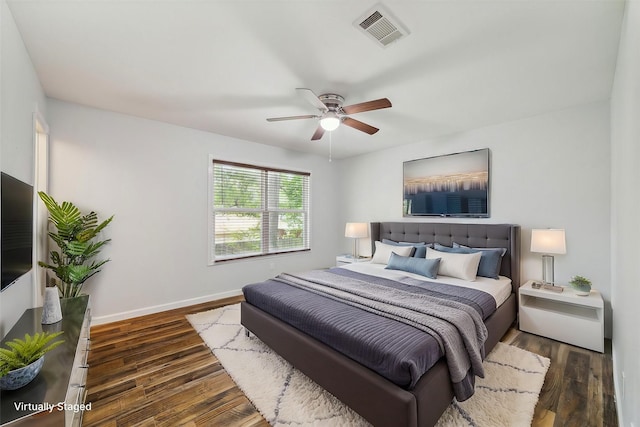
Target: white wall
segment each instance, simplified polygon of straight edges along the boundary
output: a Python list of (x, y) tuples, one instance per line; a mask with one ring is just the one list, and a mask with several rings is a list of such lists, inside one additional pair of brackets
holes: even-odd
[[(33, 184), (34, 168), (33, 112), (39, 111), (44, 115), (46, 100), (33, 66), (5, 0), (0, 0), (0, 59), (0, 97), (1, 101), (0, 112), (0, 156), (1, 170), (29, 184)], [(33, 274), (28, 272), (15, 283), (0, 294), (0, 336), (4, 336), (26, 309), (33, 307)]]
[[(113, 239), (101, 255), (111, 258), (102, 271), (87, 282), (84, 290), (91, 295), (95, 324), (238, 293), (242, 285), (270, 278), (281, 271), (323, 267), (335, 263), (336, 236), (340, 234), (335, 221), (333, 164), (324, 157), (313, 156), (172, 125), (94, 109), (50, 99), (48, 107), (51, 143), (51, 163), (50, 192), (58, 201), (71, 200), (83, 210), (95, 210), (101, 219), (115, 213), (115, 218), (103, 234)], [(209, 155), (228, 160), (294, 169), (311, 172), (312, 200), (311, 252), (252, 259), (207, 266), (207, 186)]]
[[(566, 230), (567, 254), (555, 256), (555, 280), (564, 284), (576, 273), (590, 278), (608, 302), (611, 296), (609, 249), (610, 232), (609, 193), (610, 189), (609, 104), (602, 102), (550, 113), (522, 120), (505, 123), (340, 161), (340, 183), (345, 190), (341, 204), (341, 221), (402, 221), (402, 162), (415, 159), (488, 147), (491, 151), (491, 202), (489, 219), (475, 219), (469, 221), (484, 223), (514, 223), (522, 226), (522, 280), (542, 279), (541, 255), (529, 253), (531, 228), (562, 228)], [(611, 314), (607, 301), (606, 329), (609, 337), (611, 329)], [(434, 222), (466, 222), (462, 219), (446, 219), (434, 218)], [(350, 251), (349, 242), (344, 241), (344, 251)]]
[(638, 328), (640, 317), (638, 306), (640, 299), (640, 223), (638, 216), (640, 209), (640, 193), (638, 189), (640, 182), (640, 120), (640, 51), (637, 44), (640, 39), (640, 2), (630, 0), (626, 5), (611, 103), (612, 151), (612, 284), (614, 376), (620, 425), (626, 427), (640, 425), (640, 335)]

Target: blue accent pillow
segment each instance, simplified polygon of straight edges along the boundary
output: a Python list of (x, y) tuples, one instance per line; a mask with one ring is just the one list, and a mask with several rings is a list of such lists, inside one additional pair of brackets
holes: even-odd
[[(440, 262), (440, 258), (431, 259), (412, 257), (406, 257), (400, 256), (392, 252), (386, 269), (399, 270), (417, 274), (433, 279), (437, 277)], [(425, 254), (426, 252), (426, 245), (425, 247)]]
[[(496, 276), (491, 278), (499, 279), (499, 274), (501, 267), (502, 260), (507, 251), (507, 248), (473, 248), (453, 242), (453, 247), (466, 248), (475, 250), (483, 252), (483, 254), (490, 252), (495, 252), (499, 253), (499, 258), (497, 262), (496, 270)], [(485, 257), (485, 255), (482, 256)]]
[(426, 258), (426, 248), (429, 247), (433, 248), (433, 244), (428, 244), (424, 242), (415, 242), (417, 243), (409, 242), (397, 242), (392, 240), (386, 239), (382, 239), (382, 243), (397, 246), (412, 246), (415, 248), (412, 256), (419, 258)]
[(506, 249), (502, 248), (471, 248), (454, 243), (454, 247), (449, 247), (435, 243), (434, 249), (445, 252), (456, 253), (474, 253), (481, 252), (481, 257), (477, 274), (479, 276), (495, 279), (499, 279), (499, 274), (503, 255), (506, 253)]

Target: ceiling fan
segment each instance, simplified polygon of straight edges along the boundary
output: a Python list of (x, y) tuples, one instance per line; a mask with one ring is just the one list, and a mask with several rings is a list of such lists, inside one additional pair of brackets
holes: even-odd
[(311, 140), (317, 140), (321, 139), (325, 131), (331, 131), (336, 129), (341, 123), (345, 125), (361, 131), (371, 135), (376, 133), (379, 129), (352, 118), (348, 116), (357, 113), (392, 107), (391, 102), (386, 98), (355, 104), (347, 106), (343, 106), (344, 98), (337, 94), (324, 94), (317, 96), (312, 90), (305, 88), (297, 88), (298, 93), (306, 99), (315, 107), (319, 110), (319, 114), (270, 118), (266, 118), (269, 122), (290, 120), (307, 119), (319, 119), (319, 125), (312, 137)]

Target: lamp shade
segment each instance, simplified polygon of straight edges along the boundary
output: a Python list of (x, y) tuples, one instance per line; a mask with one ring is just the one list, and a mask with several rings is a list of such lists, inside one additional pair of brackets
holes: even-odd
[(354, 238), (361, 238), (368, 237), (368, 223), (346, 223), (345, 232), (345, 237)]
[(566, 254), (565, 229), (533, 229), (531, 237), (531, 252), (547, 254)]

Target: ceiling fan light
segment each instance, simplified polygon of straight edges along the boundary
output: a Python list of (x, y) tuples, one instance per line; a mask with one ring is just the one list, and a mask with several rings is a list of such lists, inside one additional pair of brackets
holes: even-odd
[(331, 114), (332, 113), (327, 113), (327, 115), (320, 120), (320, 123), (321, 127), (327, 131), (332, 131), (336, 129), (337, 129), (340, 124), (340, 120), (335, 113)]

